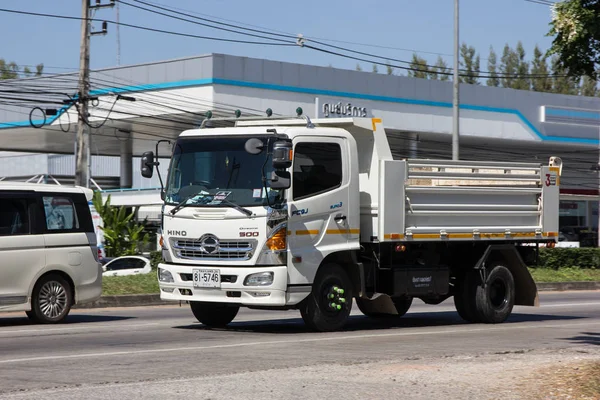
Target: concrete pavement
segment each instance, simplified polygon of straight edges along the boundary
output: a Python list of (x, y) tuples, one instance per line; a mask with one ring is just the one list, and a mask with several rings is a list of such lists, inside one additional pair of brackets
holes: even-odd
[[(522, 357), (518, 362), (524, 365), (545, 353), (557, 358), (563, 352), (600, 356), (600, 292), (579, 292), (542, 293), (540, 308), (517, 307), (508, 323), (496, 325), (466, 324), (458, 316), (450, 299), (438, 306), (429, 306), (417, 301), (405, 317), (389, 321), (374, 321), (355, 311), (344, 332), (314, 333), (306, 331), (297, 311), (271, 312), (243, 310), (228, 330), (210, 330), (195, 321), (188, 306), (167, 306), (81, 310), (74, 310), (66, 324), (55, 326), (32, 325), (20, 314), (0, 314), (0, 398), (159, 398), (178, 393), (187, 398), (304, 398), (300, 395), (304, 389), (308, 399), (338, 393), (350, 384), (363, 382), (354, 395), (387, 387), (368, 371), (383, 369), (382, 377), (390, 378), (389, 366), (414, 365), (412, 373), (432, 368), (432, 361), (441, 372), (466, 359), (489, 358), (492, 363), (499, 357)], [(426, 398), (437, 393), (421, 389), (420, 393)], [(458, 382), (467, 375), (459, 375), (452, 379)], [(394, 393), (407, 395), (396, 388)], [(472, 389), (478, 384), (475, 376)], [(309, 381), (310, 388), (301, 387)], [(346, 374), (353, 377), (349, 383)]]

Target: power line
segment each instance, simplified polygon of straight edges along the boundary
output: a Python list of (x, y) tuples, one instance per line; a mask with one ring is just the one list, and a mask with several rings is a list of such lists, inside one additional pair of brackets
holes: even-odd
[[(262, 42), (223, 38), (190, 34), (159, 29), (120, 22), (118, 22), (118, 26), (123, 26), (141, 30), (184, 37), (234, 43), (261, 45), (286, 46), (295, 46), (295, 43)], [(73, 20), (81, 21), (83, 18), (79, 17), (67, 16), (52, 14), (31, 12), (25, 11), (0, 8), (0, 12), (12, 13), (15, 14), (51, 18)], [(88, 18), (89, 21), (104, 21), (112, 24), (117, 25), (117, 21), (107, 20), (101, 20), (92, 18)]]

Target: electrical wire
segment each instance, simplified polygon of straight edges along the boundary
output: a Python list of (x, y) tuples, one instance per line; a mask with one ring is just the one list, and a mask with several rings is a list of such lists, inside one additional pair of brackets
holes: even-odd
[[(163, 12), (136, 5), (122, 0), (117, 0), (122, 4), (138, 9), (159, 15), (165, 16), (174, 19), (194, 24), (228, 32), (264, 39), (277, 41), (285, 43), (290, 43), (289, 40), (278, 39), (252, 33), (245, 32), (241, 32), (237, 30), (225, 28), (220, 26), (216, 26), (201, 22), (168, 14)], [(198, 19), (203, 19), (195, 16), (174, 11), (161, 7), (151, 5), (150, 6), (169, 11), (170, 12)], [(135, 1), (144, 4), (149, 4), (142, 1), (134, 0)], [(289, 38), (285, 35), (272, 34), (278, 36), (283, 36)], [(234, 26), (230, 24), (220, 24), (223, 25)], [(270, 34), (272, 33), (260, 31), (263, 33)]]
[[(141, 30), (178, 36), (207, 40), (235, 43), (259, 45), (288, 46), (295, 46), (295, 43), (264, 42), (250, 41), (235, 39), (231, 39), (208, 36), (204, 36), (166, 30), (131, 24), (109, 20), (103, 20), (91, 18), (87, 18), (88, 21), (104, 21), (112, 24), (131, 28)], [(51, 18), (73, 20), (81, 21), (84, 18), (78, 17), (68, 16), (44, 13), (40, 13), (18, 10), (0, 8), (0, 12), (11, 13), (15, 14)]]

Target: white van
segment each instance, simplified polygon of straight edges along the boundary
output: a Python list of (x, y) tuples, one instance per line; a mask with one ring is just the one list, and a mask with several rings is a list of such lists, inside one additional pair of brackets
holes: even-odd
[(30, 319), (42, 323), (56, 323), (64, 320), (73, 305), (96, 300), (102, 295), (102, 267), (98, 260), (97, 242), (88, 201), (92, 199), (92, 191), (84, 188), (10, 182), (0, 184), (0, 311), (25, 311)]

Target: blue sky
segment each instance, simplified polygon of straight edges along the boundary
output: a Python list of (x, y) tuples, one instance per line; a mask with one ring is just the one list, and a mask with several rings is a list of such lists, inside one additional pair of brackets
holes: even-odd
[[(393, 47), (398, 49), (372, 48), (341, 43), (330, 43), (397, 59), (410, 60), (413, 49), (433, 63), (437, 57), (436, 53), (441, 53), (450, 66), (452, 62), (453, 30), (453, 0), (403, 0), (287, 1), (263, 0), (259, 1), (225, 0), (146, 0), (153, 3), (190, 11), (200, 14), (262, 27), (270, 31), (277, 31), (325, 39)], [(483, 59), (487, 59), (489, 46), (493, 45), (499, 56), (505, 43), (515, 46), (518, 40), (522, 40), (529, 58), (536, 43), (544, 50), (550, 46), (551, 38), (545, 36), (550, 18), (549, 7), (520, 0), (461, 0), (461, 41), (476, 47)], [(121, 65), (163, 60), (210, 53), (221, 53), (309, 64), (353, 69), (357, 62), (299, 47), (279, 47), (233, 44), (173, 36), (121, 27)], [(34, 65), (41, 62), (47, 66), (46, 72), (62, 72), (49, 67), (77, 68), (79, 61), (80, 22), (0, 13), (1, 58), (23, 65)], [(122, 4), (120, 8), (120, 22), (200, 35), (256, 40), (144, 12)], [(81, 16), (81, 0), (2, 0), (1, 8), (74, 16)], [(91, 65), (93, 69), (116, 65), (116, 29), (110, 24), (108, 36), (91, 37)], [(104, 9), (97, 12), (96, 17), (115, 20), (115, 9)], [(487, 70), (487, 61), (483, 60), (481, 70)], [(370, 64), (362, 63), (363, 69), (370, 70)]]

